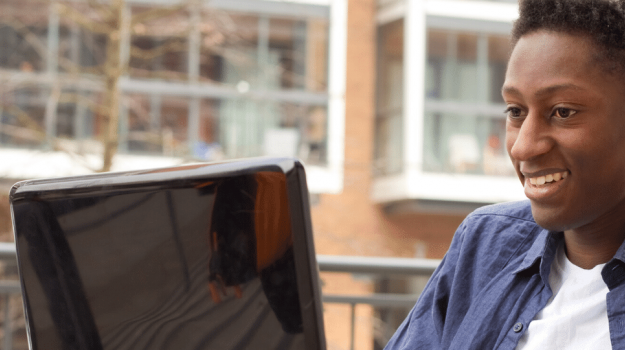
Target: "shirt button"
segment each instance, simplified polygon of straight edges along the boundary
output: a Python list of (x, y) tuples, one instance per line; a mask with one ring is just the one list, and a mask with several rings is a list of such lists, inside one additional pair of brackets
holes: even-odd
[(519, 322), (514, 325), (513, 330), (515, 333), (519, 333), (523, 328), (523, 324)]

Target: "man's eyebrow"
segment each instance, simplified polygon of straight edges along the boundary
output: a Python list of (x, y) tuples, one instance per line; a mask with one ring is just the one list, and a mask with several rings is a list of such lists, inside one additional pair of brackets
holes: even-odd
[[(569, 83), (563, 84), (558, 84), (542, 88), (535, 92), (534, 96), (539, 98), (557, 92), (557, 91), (571, 89), (581, 91), (586, 90), (577, 85)], [(505, 86), (505, 84), (502, 88), (502, 94), (522, 95), (520, 90), (512, 86)]]

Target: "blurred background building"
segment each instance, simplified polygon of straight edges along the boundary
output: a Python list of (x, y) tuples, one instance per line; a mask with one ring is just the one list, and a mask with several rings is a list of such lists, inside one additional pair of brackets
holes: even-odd
[[(120, 171), (255, 156), (290, 156), (302, 159), (307, 168), (317, 254), (442, 258), (458, 225), (471, 210), (486, 204), (525, 198), (505, 152), (505, 106), (499, 92), (504, 79), (509, 46), (508, 33), (517, 14), (516, 1), (428, 0), (176, 0), (3, 0), (0, 6), (0, 178), (5, 195), (16, 180), (85, 174), (103, 170)], [(407, 310), (375, 310), (367, 305), (357, 307), (355, 349), (381, 349)], [(419, 292), (424, 279), (386, 278), (323, 274), (324, 293)], [(329, 349), (349, 349), (349, 307), (325, 305), (326, 329)], [(4, 241), (13, 240), (6, 194), (1, 200), (0, 230)], [(13, 317), (19, 318), (22, 309), (18, 306)], [(112, 154), (110, 168), (104, 154)]]

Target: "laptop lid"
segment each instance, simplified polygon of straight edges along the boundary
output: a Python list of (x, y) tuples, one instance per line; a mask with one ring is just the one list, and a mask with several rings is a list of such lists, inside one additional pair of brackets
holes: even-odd
[(294, 159), (253, 159), (241, 161), (183, 166), (164, 169), (20, 182), (12, 187), (10, 198), (30, 349), (220, 349), (325, 349), (322, 313), (305, 175), (302, 165)]

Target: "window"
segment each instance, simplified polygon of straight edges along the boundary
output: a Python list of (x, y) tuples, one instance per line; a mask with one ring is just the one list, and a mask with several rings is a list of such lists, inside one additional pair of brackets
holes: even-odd
[[(328, 109), (329, 101), (328, 66), (330, 30), (328, 5), (266, 3), (255, 9), (229, 8), (227, 3), (216, 4), (224, 8), (206, 7), (178, 10), (153, 17), (155, 5), (144, 3), (127, 7), (131, 16), (145, 14), (149, 20), (131, 22), (130, 37), (122, 39), (121, 55), (128, 59), (127, 76), (120, 82), (121, 96), (119, 152), (174, 156), (205, 160), (266, 155), (300, 157), (308, 164), (325, 166), (328, 162)], [(53, 139), (99, 139), (100, 125), (108, 112), (102, 105), (103, 70), (106, 59), (107, 36), (87, 29), (69, 17), (55, 13), (50, 6), (42, 18), (0, 18), (0, 44), (7, 49), (0, 52), (0, 67), (22, 85), (10, 86), (2, 96), (0, 140), (6, 146), (49, 147)], [(88, 17), (97, 18), (98, 13), (86, 4), (64, 3)], [(32, 79), (23, 79), (24, 73), (33, 74)], [(37, 39), (35, 44), (27, 36)]]
[(424, 121), (424, 171), (502, 176), (512, 175), (513, 171), (504, 147), (505, 127), (504, 107), (500, 92), (504, 80), (507, 59), (508, 37), (491, 35), (437, 30), (429, 30), (427, 34), (426, 94)]
[(44, 70), (45, 66), (44, 57), (37, 51), (36, 46), (33, 46), (33, 42), (45, 40), (46, 32), (45, 27), (40, 27), (34, 26), (30, 23), (23, 23), (15, 21), (10, 21), (4, 23), (0, 19), (0, 46), (3, 50), (0, 50), (0, 68), (16, 70), (27, 73)]
[[(160, 90), (149, 96), (128, 96), (128, 152), (164, 153), (179, 156), (190, 155), (197, 159), (210, 160), (266, 155), (300, 157), (309, 164), (325, 165), (327, 157), (327, 68), (328, 24), (326, 19), (303, 19), (232, 13), (221, 11), (206, 11), (200, 29), (197, 76), (193, 78), (190, 68), (188, 77), (177, 73), (176, 68), (191, 60), (178, 55), (177, 64), (165, 65), (165, 47), (187, 48), (186, 44), (175, 45), (176, 39), (170, 31), (159, 32), (157, 24), (140, 30), (143, 34), (134, 38), (133, 43), (140, 46), (139, 55), (131, 56), (131, 77), (156, 79), (170, 75), (176, 79), (187, 78), (207, 87), (200, 97), (168, 97), (170, 91)], [(155, 37), (154, 33), (165, 33), (172, 37)], [(173, 108), (175, 99), (179, 108)], [(188, 31), (188, 27), (181, 28), (182, 32)]]
[(45, 141), (45, 130), (44, 126), (45, 102), (47, 91), (34, 87), (22, 87), (2, 95), (0, 107), (0, 144), (5, 145), (11, 145), (28, 148), (41, 147)]

